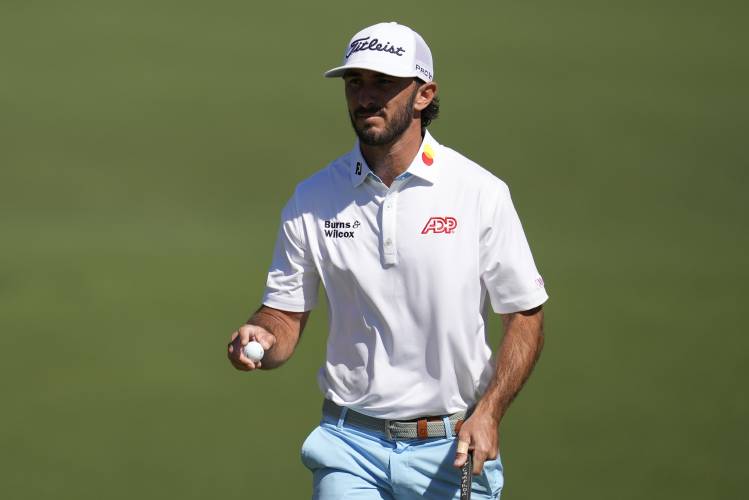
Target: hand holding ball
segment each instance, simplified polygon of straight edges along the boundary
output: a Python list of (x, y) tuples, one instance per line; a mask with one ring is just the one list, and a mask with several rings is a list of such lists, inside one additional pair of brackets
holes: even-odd
[(264, 350), (260, 343), (256, 341), (251, 341), (246, 345), (244, 346), (243, 351), (244, 356), (254, 362), (260, 361), (264, 355)]

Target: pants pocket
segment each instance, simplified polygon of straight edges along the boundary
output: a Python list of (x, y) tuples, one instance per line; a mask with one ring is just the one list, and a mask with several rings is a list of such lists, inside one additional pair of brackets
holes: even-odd
[(481, 476), (488, 486), (493, 496), (498, 497), (503, 487), (504, 483), (503, 468), (499, 455), (495, 460), (488, 460), (484, 462), (483, 470)]
[(302, 445), (300, 453), (302, 462), (309, 470), (313, 471), (319, 467), (319, 463), (315, 457), (315, 450), (319, 448), (315, 443), (321, 430), (322, 429), (318, 426), (308, 435)]

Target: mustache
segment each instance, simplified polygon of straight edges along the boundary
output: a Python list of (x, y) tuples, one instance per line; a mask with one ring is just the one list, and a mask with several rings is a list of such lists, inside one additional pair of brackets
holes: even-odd
[(353, 113), (356, 118), (360, 118), (364, 116), (378, 116), (383, 117), (382, 111), (383, 107), (373, 106), (367, 108), (361, 107), (357, 108)]

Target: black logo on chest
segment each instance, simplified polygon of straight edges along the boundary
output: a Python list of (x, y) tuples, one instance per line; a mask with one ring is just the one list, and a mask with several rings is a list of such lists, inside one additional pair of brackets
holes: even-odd
[(347, 222), (332, 220), (325, 220), (323, 224), (323, 232), (326, 238), (354, 238), (356, 230), (361, 225), (359, 221)]

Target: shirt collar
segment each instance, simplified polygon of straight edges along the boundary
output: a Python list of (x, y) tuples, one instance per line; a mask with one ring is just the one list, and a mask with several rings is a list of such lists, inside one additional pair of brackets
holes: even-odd
[(371, 170), (361, 153), (360, 144), (358, 140), (357, 140), (351, 156), (350, 169), (351, 180), (354, 187), (357, 187), (365, 181)]
[(435, 140), (427, 130), (425, 134), (420, 148), (413, 160), (407, 171), (413, 175), (421, 178), (433, 184), (439, 176), (440, 168), (440, 160), (443, 155), (440, 144)]
[[(439, 175), (439, 167), (442, 154), (440, 145), (431, 135), (428, 130), (426, 130), (420, 148), (406, 171), (411, 174), (427, 181), (431, 183), (435, 183)], [(366, 161), (362, 155), (358, 139), (351, 153), (350, 168), (350, 174), (352, 185), (356, 188), (363, 183), (371, 171)]]

